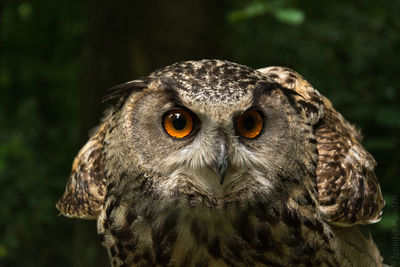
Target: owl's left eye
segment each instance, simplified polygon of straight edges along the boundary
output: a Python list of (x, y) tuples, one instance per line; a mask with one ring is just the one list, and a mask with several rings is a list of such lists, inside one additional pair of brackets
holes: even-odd
[(183, 138), (188, 136), (193, 131), (194, 127), (194, 119), (192, 115), (187, 111), (183, 109), (179, 108), (178, 109), (174, 109), (168, 112), (164, 115), (163, 122), (163, 126), (166, 133), (172, 137), (177, 138)]
[(260, 112), (256, 110), (249, 110), (240, 115), (237, 119), (236, 124), (237, 131), (238, 131), (240, 135), (246, 138), (251, 139), (257, 137), (261, 132), (263, 128), (263, 118)]

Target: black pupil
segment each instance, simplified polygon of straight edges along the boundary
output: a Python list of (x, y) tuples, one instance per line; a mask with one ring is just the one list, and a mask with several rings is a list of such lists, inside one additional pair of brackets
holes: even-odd
[(253, 129), (255, 125), (255, 120), (252, 116), (248, 116), (243, 119), (243, 125), (245, 129), (249, 131)]
[(181, 114), (178, 113), (173, 115), (174, 117), (172, 121), (173, 125), (176, 130), (183, 130), (185, 127), (187, 122), (186, 121), (186, 120), (182, 114)]

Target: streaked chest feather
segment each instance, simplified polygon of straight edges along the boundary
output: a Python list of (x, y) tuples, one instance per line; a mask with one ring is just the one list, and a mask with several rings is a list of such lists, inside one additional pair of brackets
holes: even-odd
[[(179, 203), (168, 206), (157, 201), (150, 205), (143, 198), (141, 203), (134, 207), (127, 207), (112, 200), (108, 202), (100, 217), (98, 226), (100, 235), (109, 251), (113, 265), (140, 266), (269, 266), (319, 265), (323, 259), (333, 266), (338, 265), (331, 257), (334, 252), (330, 247), (329, 242), (330, 237), (322, 222), (301, 216), (296, 210), (290, 212), (285, 209), (279, 209), (278, 204), (268, 203), (255, 203), (250, 206), (239, 204), (220, 209), (200, 208), (190, 208)], [(314, 257), (318, 253), (324, 257)]]

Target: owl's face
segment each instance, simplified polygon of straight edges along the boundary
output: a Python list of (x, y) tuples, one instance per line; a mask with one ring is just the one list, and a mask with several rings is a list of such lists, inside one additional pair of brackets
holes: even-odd
[(252, 201), (255, 195), (261, 195), (266, 198), (279, 193), (303, 181), (303, 176), (299, 174), (299, 166), (302, 161), (312, 161), (311, 157), (303, 152), (316, 147), (308, 138), (311, 128), (303, 122), (302, 115), (291, 103), (290, 95), (286, 95), (278, 84), (259, 72), (243, 66), (219, 61), (205, 61), (176, 64), (152, 73), (150, 85), (142, 91), (130, 94), (117, 116), (116, 129), (105, 137), (105, 150), (110, 152), (105, 154), (106, 169), (116, 169), (114, 164), (118, 163), (118, 171), (112, 178), (118, 180), (122, 174), (127, 179), (137, 179), (135, 173), (142, 172), (156, 174), (147, 178), (152, 180), (149, 190), (165, 199), (172, 198), (187, 201), (192, 205), (222, 206), (234, 201)]

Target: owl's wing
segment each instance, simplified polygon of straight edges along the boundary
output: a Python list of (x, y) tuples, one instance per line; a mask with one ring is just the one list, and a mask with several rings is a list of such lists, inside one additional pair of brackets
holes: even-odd
[(114, 87), (109, 90), (103, 100), (105, 102), (116, 98), (118, 100), (114, 108), (108, 110), (100, 125), (94, 129), (93, 134), (89, 140), (78, 153), (73, 162), (72, 169), (67, 185), (65, 193), (57, 203), (56, 207), (64, 216), (71, 217), (89, 219), (93, 219), (97, 218), (103, 206), (108, 184), (105, 173), (105, 169), (103, 157), (103, 146), (105, 135), (112, 117), (123, 105), (127, 97), (131, 92), (140, 90), (148, 86), (149, 78), (145, 78), (138, 80), (134, 80)]
[(350, 226), (356, 224), (369, 224), (379, 221), (384, 202), (378, 181), (374, 173), (375, 159), (361, 146), (361, 134), (336, 111), (328, 99), (323, 96), (297, 73), (287, 68), (277, 67), (270, 67), (259, 70), (286, 88), (297, 92), (293, 96), (298, 107), (302, 110), (306, 120), (314, 129), (314, 134), (317, 142), (318, 160), (316, 168), (316, 180), (318, 191), (318, 198), (320, 213), (328, 222), (342, 226)]
[(64, 215), (68, 217), (72, 217), (90, 219), (96, 219), (103, 205), (107, 184), (104, 172), (104, 167), (102, 149), (103, 145), (102, 145), (105, 133), (106, 124), (102, 123), (98, 128), (94, 134), (78, 153), (73, 162), (72, 169), (67, 185), (65, 193), (56, 205), (57, 209)]
[(384, 202), (378, 181), (374, 173), (374, 169), (376, 165), (374, 158), (361, 146), (361, 134), (337, 112), (326, 98), (324, 98), (325, 112), (325, 116), (315, 129), (319, 159), (316, 172), (319, 195), (319, 200), (321, 213), (327, 217), (330, 221), (345, 225), (352, 224), (365, 224), (374, 223), (379, 221)]

